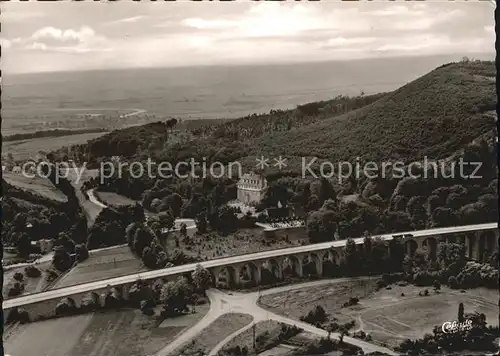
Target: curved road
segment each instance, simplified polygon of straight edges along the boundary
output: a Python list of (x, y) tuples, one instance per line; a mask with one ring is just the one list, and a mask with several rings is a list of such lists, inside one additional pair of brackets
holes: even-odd
[[(171, 275), (175, 275), (192, 272), (196, 267), (199, 264), (206, 268), (249, 262), (255, 260), (263, 260), (276, 257), (328, 249), (334, 247), (341, 247), (345, 246), (345, 240), (339, 240), (324, 243), (279, 249), (270, 250), (266, 251), (221, 258), (195, 263), (127, 275), (73, 286), (24, 296), (11, 299), (4, 302), (4, 309), (25, 305), (55, 298), (61, 298), (73, 294), (92, 291), (96, 289), (104, 288), (110, 285), (120, 285), (134, 282), (139, 278), (143, 280), (154, 279), (160, 278)], [(407, 232), (402, 234), (411, 234), (415, 237), (433, 236), (452, 233), (468, 232), (482, 230), (492, 230), (498, 228), (498, 223), (489, 223), (486, 224), (452, 227)], [(377, 236), (384, 240), (392, 240), (394, 233)], [(354, 239), (356, 244), (363, 244), (363, 238)]]

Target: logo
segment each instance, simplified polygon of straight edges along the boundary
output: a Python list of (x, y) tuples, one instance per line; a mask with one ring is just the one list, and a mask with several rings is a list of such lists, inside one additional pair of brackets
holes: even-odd
[(471, 330), (472, 328), (472, 320), (468, 319), (461, 323), (456, 321), (450, 322), (449, 321), (442, 324), (442, 331), (445, 333), (453, 333), (461, 331)]

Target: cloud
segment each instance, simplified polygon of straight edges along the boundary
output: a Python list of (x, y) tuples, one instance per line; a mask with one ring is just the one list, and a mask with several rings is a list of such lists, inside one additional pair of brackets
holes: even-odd
[(105, 24), (108, 25), (114, 25), (128, 23), (134, 23), (146, 18), (146, 16), (140, 15), (138, 16), (136, 16), (124, 18), (117, 20), (111, 21)]
[(31, 36), (31, 39), (38, 41), (59, 43), (72, 44), (80, 44), (85, 42), (91, 40), (96, 37), (96, 33), (91, 27), (84, 26), (77, 30), (72, 29), (62, 30), (57, 28), (51, 27), (45, 27), (38, 30)]
[(97, 51), (107, 51), (111, 50), (105, 37), (98, 35), (90, 26), (83, 26), (78, 29), (62, 29), (50, 26), (46, 26), (37, 30), (30, 36), (26, 38), (17, 38), (11, 41), (11, 47), (19, 48), (27, 50), (50, 51), (72, 53), (85, 53)]

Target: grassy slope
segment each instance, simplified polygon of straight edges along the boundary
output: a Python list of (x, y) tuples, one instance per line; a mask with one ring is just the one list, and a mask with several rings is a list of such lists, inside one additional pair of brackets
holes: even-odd
[(458, 63), (439, 68), (409, 84), (389, 94), (372, 104), (350, 113), (282, 134), (264, 136), (254, 142), (253, 147), (258, 147), (258, 152), (304, 156), (315, 156), (337, 160), (348, 160), (359, 156), (364, 158), (381, 160), (394, 159), (415, 160), (425, 156), (440, 157), (455, 151), (476, 137), (494, 128), (494, 120), (484, 112), (494, 109), (495, 100), (495, 83), (474, 75), (484, 67), (485, 72), (494, 69), (493, 64), (468, 64)]

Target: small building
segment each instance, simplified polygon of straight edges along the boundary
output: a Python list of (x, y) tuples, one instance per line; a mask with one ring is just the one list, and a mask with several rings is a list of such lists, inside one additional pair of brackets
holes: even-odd
[(32, 241), (32, 245), (34, 242), (34, 244), (39, 250), (41, 254), (45, 254), (50, 252), (53, 250), (54, 246), (53, 240), (51, 239), (43, 239), (36, 241)]
[(279, 200), (277, 204), (277, 205), (273, 207), (270, 207), (266, 209), (266, 214), (271, 218), (279, 218), (290, 217), (294, 215), (294, 211), (292, 207), (288, 206), (283, 206), (283, 205)]
[(262, 199), (264, 195), (265, 191), (267, 187), (267, 180), (261, 175), (251, 172), (242, 176), (237, 184), (237, 197), (238, 201), (246, 204), (259, 203)]

